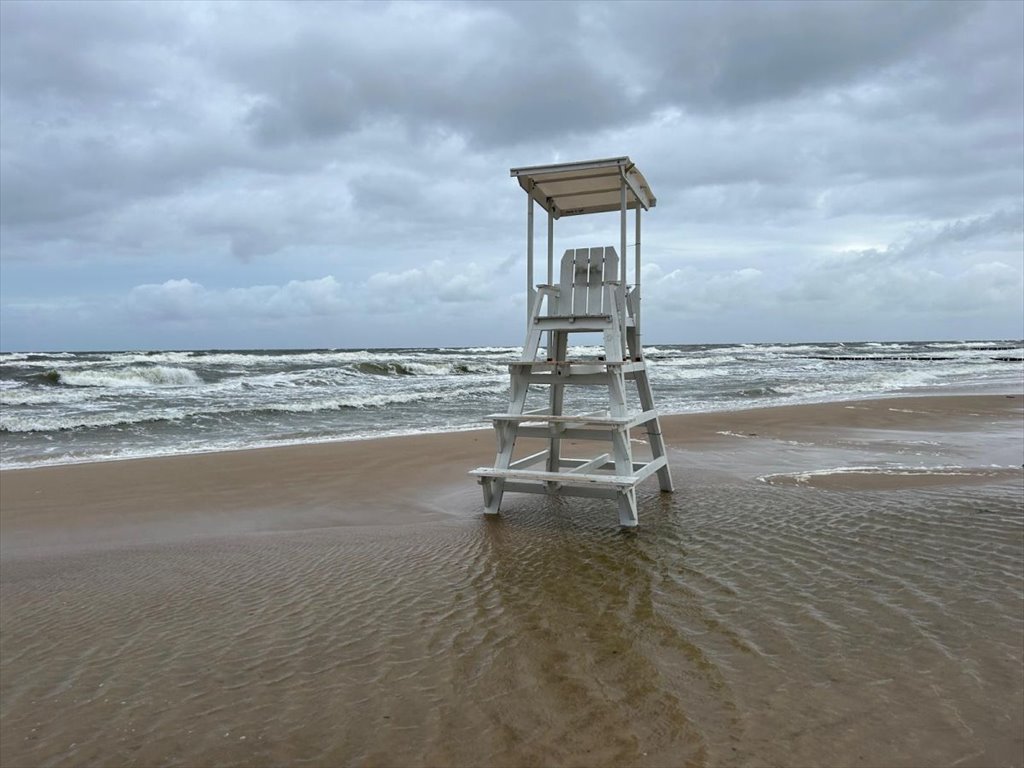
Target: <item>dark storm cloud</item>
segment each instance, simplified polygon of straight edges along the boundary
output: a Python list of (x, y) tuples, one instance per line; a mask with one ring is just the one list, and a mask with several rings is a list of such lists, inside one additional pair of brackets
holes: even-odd
[(256, 100), (247, 117), (257, 139), (271, 143), (322, 139), (344, 134), (375, 119), (399, 118), (413, 128), (438, 125), (485, 147), (588, 132), (644, 120), (656, 109), (677, 107), (692, 111), (726, 110), (793, 98), (875, 76), (916, 54), (978, 10), (965, 3), (794, 3), (730, 4), (662, 3), (615, 5), (519, 2), (441, 6), (327, 9), (285, 21), (286, 34), (265, 39), (258, 34), (241, 48), (228, 46), (221, 61), (226, 74), (240, 83)]
[(950, 2), (935, 4), (910, 2), (864, 3), (775, 2), (706, 4), (700, 3), (656, 4), (647, 8), (648, 13), (623, 13), (616, 20), (626, 39), (634, 43), (651, 79), (651, 99), (699, 109), (729, 109), (796, 97), (814, 91), (853, 83), (876, 74), (916, 53), (971, 13), (970, 4)]
[(244, 47), (228, 47), (220, 59), (224, 74), (236, 81), (256, 100), (246, 119), (258, 140), (271, 144), (332, 138), (376, 121), (399, 120), (414, 134), (433, 128), (454, 132), (483, 147), (626, 123), (637, 118), (620, 104), (625, 73), (601, 66), (600, 54), (579, 30), (580, 7), (558, 3), (552, 8), (527, 4), (504, 8), (473, 5), (321, 7), (307, 17), (292, 18), (286, 35), (245, 41)]
[(75, 106), (95, 112), (110, 112), (125, 102), (136, 102), (141, 97), (158, 98), (161, 81), (152, 75), (162, 61), (169, 64), (175, 44), (186, 33), (187, 21), (184, 15), (161, 3), (140, 4), (128, 10), (120, 4), (82, 1), (65, 3), (5, 2), (0, 5), (0, 61), (5, 96), (15, 100), (49, 105), (54, 111), (49, 115), (55, 119), (74, 120), (79, 116), (61, 108)]

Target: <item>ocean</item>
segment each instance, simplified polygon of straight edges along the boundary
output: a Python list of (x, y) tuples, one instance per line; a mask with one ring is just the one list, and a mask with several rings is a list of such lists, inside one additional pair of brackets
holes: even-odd
[[(486, 426), (485, 415), (506, 409), (508, 385), (507, 364), (519, 357), (520, 347), (468, 347), (452, 348), (0, 353), (0, 469), (355, 439), (414, 433), (463, 430)], [(983, 341), (682, 345), (658, 345), (645, 348), (656, 398), (662, 413), (709, 411), (935, 391), (1018, 389), (1024, 384), (1024, 341), (989, 340)], [(600, 389), (581, 388), (580, 401), (568, 405), (593, 411), (606, 400)], [(575, 347), (571, 357), (598, 355), (598, 348)]]

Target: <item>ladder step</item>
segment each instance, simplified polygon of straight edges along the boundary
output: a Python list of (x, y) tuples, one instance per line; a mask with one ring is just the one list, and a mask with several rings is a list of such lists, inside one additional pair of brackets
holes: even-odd
[(602, 331), (614, 325), (611, 315), (576, 315), (574, 316), (542, 316), (533, 318), (533, 328), (541, 330), (561, 330), (573, 332)]
[(664, 456), (645, 462), (633, 462), (634, 473), (630, 475), (599, 474), (591, 472), (553, 472), (542, 470), (514, 469), (502, 469), (490, 467), (480, 467), (469, 472), (470, 475), (480, 478), (505, 479), (505, 480), (550, 483), (556, 483), (564, 485), (595, 486), (624, 489), (633, 487), (667, 464), (667, 459)]
[(518, 470), (481, 467), (470, 471), (469, 474), (481, 478), (491, 478), (524, 481), (552, 482), (568, 485), (600, 486), (614, 488), (628, 488), (636, 485), (640, 481), (633, 475), (622, 476), (602, 474), (594, 474), (550, 472), (539, 470)]
[(612, 316), (606, 313), (597, 313), (595, 314), (582, 314), (560, 315), (542, 315), (537, 319), (546, 320), (562, 320), (566, 321), (587, 320), (605, 320), (610, 321)]
[(516, 361), (508, 364), (510, 368), (513, 367), (527, 367), (540, 366), (549, 367), (569, 365), (586, 365), (617, 366), (626, 364), (630, 361), (607, 361), (599, 359), (564, 360), (560, 361), (547, 359), (549, 360), (535, 360), (531, 361), (527, 360)]
[(657, 419), (657, 410), (648, 410), (642, 412), (629, 414), (621, 417), (599, 414), (561, 415), (552, 415), (548, 413), (500, 414), (490, 414), (486, 418), (496, 423), (512, 423), (517, 424), (527, 422), (565, 423), (628, 429)]
[(514, 375), (519, 371), (515, 369), (526, 369), (525, 373), (535, 370), (542, 372), (547, 369), (568, 369), (569, 374), (584, 373), (597, 373), (617, 368), (626, 373), (637, 372), (646, 369), (646, 363), (642, 361), (625, 360), (617, 361), (593, 360), (563, 361), (541, 361), (519, 361), (508, 364), (510, 372)]

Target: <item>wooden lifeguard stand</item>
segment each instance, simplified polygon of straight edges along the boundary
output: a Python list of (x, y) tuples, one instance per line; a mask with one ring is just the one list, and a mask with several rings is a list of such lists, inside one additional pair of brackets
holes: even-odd
[[(637, 526), (636, 486), (656, 472), (662, 492), (674, 490), (641, 343), (641, 212), (656, 206), (656, 200), (642, 174), (627, 156), (609, 159), (510, 169), (527, 195), (527, 329), (521, 360), (510, 365), (511, 384), (509, 412), (489, 415), (497, 434), (498, 449), (495, 465), (470, 471), (482, 485), (486, 514), (498, 514), (505, 491), (617, 499), (620, 526)], [(558, 284), (554, 282), (553, 221), (562, 217), (616, 211), (620, 213), (619, 251), (612, 246), (568, 249), (561, 260)], [(600, 412), (565, 414), (566, 386), (607, 386), (609, 406)], [(547, 283), (534, 286), (534, 204), (547, 211)], [(601, 333), (604, 354), (586, 359), (568, 359), (568, 336), (574, 333)], [(563, 440), (609, 442), (611, 451), (584, 458), (563, 457)], [(627, 285), (627, 245), (628, 211), (635, 210), (635, 257), (632, 287)], [(630, 429), (644, 427), (652, 458), (634, 462)], [(547, 448), (519, 459), (513, 457), (519, 437), (545, 440)], [(526, 411), (527, 395), (532, 384), (549, 388), (547, 407)], [(638, 406), (632, 404), (626, 381), (635, 382)], [(541, 339), (548, 336), (541, 356)]]

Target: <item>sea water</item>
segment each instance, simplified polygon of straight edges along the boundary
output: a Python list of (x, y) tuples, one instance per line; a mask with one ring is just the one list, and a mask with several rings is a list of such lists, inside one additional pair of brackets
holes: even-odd
[[(456, 348), (0, 353), (0, 468), (9, 468), (468, 429), (484, 426), (485, 415), (506, 409), (508, 393), (508, 363), (519, 358), (519, 347), (470, 347)], [(1024, 378), (1024, 341), (983, 341), (696, 345), (658, 345), (645, 348), (655, 394), (662, 413), (722, 410), (968, 388), (1019, 389)], [(584, 388), (576, 407), (599, 410), (608, 398), (600, 388)], [(595, 347), (571, 348), (570, 357), (594, 357), (601, 351)]]

